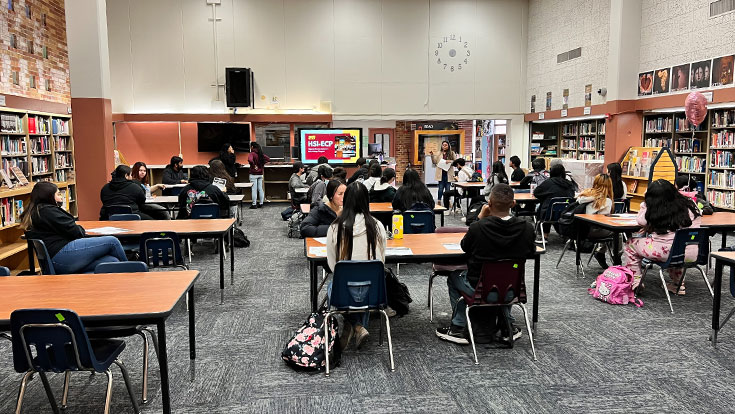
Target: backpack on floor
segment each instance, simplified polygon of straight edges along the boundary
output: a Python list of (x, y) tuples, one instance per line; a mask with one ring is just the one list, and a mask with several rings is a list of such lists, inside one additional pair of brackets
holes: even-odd
[(465, 220), (466, 225), (469, 226), (480, 218), (477, 218), (482, 210), (482, 207), (487, 203), (483, 201), (481, 202), (477, 202), (470, 205), (467, 212)]
[(289, 218), (287, 221), (288, 225), (288, 238), (302, 238), (300, 230), (301, 223), (303, 219), (304, 215), (299, 211), (295, 211)]
[[(281, 356), (284, 361), (290, 366), (295, 369), (306, 370), (321, 370), (325, 368), (326, 364), (326, 357), (324, 343), (325, 339), (324, 321), (325, 317), (325, 313), (312, 313), (307, 320), (295, 333), (285, 346)], [(339, 365), (340, 361), (340, 351), (338, 343), (338, 336), (337, 323), (334, 318), (330, 318), (329, 329), (329, 342), (328, 347), (330, 354), (330, 370)]]
[(250, 242), (241, 229), (235, 226), (234, 231), (234, 236), (233, 243), (235, 247), (239, 247), (246, 248), (250, 246)]
[(412, 301), (409, 291), (406, 285), (400, 281), (390, 268), (385, 268), (386, 285), (386, 289), (388, 304), (392, 309), (396, 311), (397, 316), (403, 316), (409, 312), (409, 305)]
[(282, 220), (285, 221), (286, 221), (294, 214), (295, 210), (292, 206), (289, 206), (289, 207), (281, 212)]
[(589, 288), (588, 291), (593, 297), (607, 303), (625, 305), (631, 303), (639, 307), (643, 306), (643, 302), (636, 298), (632, 286), (634, 278), (632, 271), (626, 267), (620, 266), (611, 266), (598, 276), (595, 284), (595, 288)]

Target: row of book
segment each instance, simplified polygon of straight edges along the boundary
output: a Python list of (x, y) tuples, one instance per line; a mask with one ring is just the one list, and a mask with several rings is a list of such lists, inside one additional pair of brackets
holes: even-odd
[(692, 152), (694, 153), (701, 152), (702, 144), (701, 139), (683, 138), (679, 138), (673, 142), (673, 148), (674, 152)]
[(679, 172), (686, 173), (704, 173), (706, 168), (706, 162), (705, 158), (701, 157), (683, 156), (677, 156), (676, 161), (678, 168)]
[(579, 149), (588, 150), (596, 150), (596, 138), (594, 137), (580, 137), (579, 140)]
[(49, 137), (43, 136), (38, 137), (32, 137), (30, 140), (31, 149), (32, 153), (38, 154), (43, 153), (47, 153), (51, 151), (50, 140), (49, 142)]
[(735, 148), (735, 133), (732, 131), (720, 131), (712, 134), (712, 142), (711, 140), (712, 147), (727, 148)]
[(578, 159), (581, 160), (594, 160), (601, 159), (601, 156), (599, 159), (596, 153), (590, 152), (580, 152), (578, 155)]
[(28, 163), (27, 158), (14, 157), (12, 158), (2, 158), (2, 169), (7, 171), (14, 167), (18, 167), (26, 176), (28, 173)]
[(735, 110), (725, 110), (723, 111), (715, 111), (713, 114), (713, 127), (720, 127), (735, 126)]
[(576, 122), (571, 124), (563, 124), (562, 127), (562, 134), (565, 135), (577, 135), (577, 126)]
[(30, 134), (50, 134), (50, 129), (48, 119), (43, 117), (32, 115), (28, 115), (28, 129)]
[(58, 137), (60, 136), (54, 137), (54, 139), (55, 151), (64, 151), (71, 150), (70, 143), (70, 138), (68, 137)]
[(606, 123), (604, 122), (600, 122), (598, 125), (599, 129), (598, 130), (598, 135), (605, 135), (606, 127)]
[(707, 192), (707, 198), (713, 206), (717, 207), (728, 208), (735, 208), (735, 192), (729, 191), (711, 190)]
[(51, 167), (50, 164), (50, 157), (41, 156), (43, 157), (31, 157), (32, 173), (37, 174), (48, 173)]
[(649, 138), (651, 137), (644, 139), (644, 146), (647, 147), (668, 147), (670, 148), (672, 143), (672, 139), (670, 138)]
[(658, 154), (658, 151), (644, 151), (640, 154), (638, 154), (638, 150), (630, 150), (629, 156), (622, 164), (623, 175), (638, 177), (646, 177), (649, 175), (649, 171), (653, 161)]
[(596, 126), (595, 122), (587, 122), (583, 123), (579, 123), (579, 130), (580, 134), (595, 134)]
[(12, 136), (2, 136), (0, 139), (0, 152), (3, 156), (7, 156), (12, 154), (21, 155), (26, 155), (26, 142), (24, 137)]
[(67, 120), (57, 119), (53, 119), (52, 122), (52, 133), (54, 134), (58, 134), (67, 135), (70, 133), (69, 130), (69, 121)]
[(63, 182), (67, 181), (67, 170), (56, 170), (55, 173), (55, 180), (58, 182)]
[(0, 114), (0, 132), (15, 133), (23, 133), (23, 126), (22, 117), (18, 115), (12, 114)]
[(734, 167), (733, 166), (734, 153), (732, 151), (712, 150), (710, 153), (710, 167), (730, 168)]
[(735, 189), (735, 171), (711, 171), (709, 174), (709, 184), (710, 186), (731, 188)]
[(577, 146), (576, 139), (562, 139), (561, 141), (561, 145), (563, 150), (576, 150)]
[(706, 123), (704, 122), (700, 123), (696, 128), (692, 129), (692, 126), (686, 118), (685, 116), (677, 116), (675, 119), (675, 131), (680, 132), (698, 131), (702, 131), (706, 129)]
[(56, 153), (55, 156), (55, 164), (56, 168), (68, 168), (73, 166), (72, 163), (73, 157), (72, 159), (71, 153)]
[(645, 130), (647, 133), (668, 132), (672, 132), (672, 119), (668, 117), (659, 117), (657, 118), (647, 119), (645, 122)]
[(21, 199), (17, 199), (11, 197), (0, 199), (0, 222), (2, 226), (4, 226), (20, 222), (20, 217), (23, 212), (23, 202)]

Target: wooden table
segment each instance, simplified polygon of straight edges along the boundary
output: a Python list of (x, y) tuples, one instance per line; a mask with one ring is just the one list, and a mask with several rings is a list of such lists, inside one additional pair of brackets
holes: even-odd
[(471, 195), (476, 192), (472, 190), (478, 190), (477, 192), (479, 195), (479, 190), (483, 189), (487, 185), (483, 182), (450, 182), (454, 187), (459, 188), (464, 190), (461, 198), (466, 198), (466, 210), (469, 211), (469, 206)]
[(522, 193), (514, 193), (514, 200), (518, 203), (536, 203), (540, 201), (531, 193), (526, 193), (520, 192)]
[[(386, 251), (385, 263), (428, 263), (438, 261), (458, 260), (463, 261), (467, 256), (463, 250), (449, 250), (443, 244), (459, 244), (466, 233), (425, 233), (421, 234), (404, 234), (404, 239), (388, 239), (386, 248), (397, 247), (409, 247), (413, 254), (405, 255), (394, 254), (390, 251)], [(316, 312), (318, 305), (318, 295), (319, 291), (318, 280), (318, 266), (325, 267), (327, 263), (327, 257), (310, 254), (310, 248), (325, 246), (313, 238), (305, 238), (304, 243), (304, 253), (309, 263), (310, 281), (310, 296), (312, 312)], [(534, 255), (533, 319), (533, 330), (538, 319), (538, 308), (540, 265), (540, 255), (546, 252), (538, 246)]]
[[(173, 213), (179, 202), (179, 196), (155, 196), (157, 197), (146, 198), (145, 204), (156, 204), (164, 206), (169, 211), (173, 218)], [(231, 206), (237, 206), (236, 212), (237, 214), (236, 218), (239, 224), (242, 224), (242, 219), (241, 208), (244, 195), (240, 194), (227, 194)]]
[[(373, 214), (392, 214), (394, 210), (391, 202), (375, 202), (370, 204), (370, 212)], [(434, 214), (440, 216), (440, 223), (443, 228), (445, 222), (443, 213), (447, 210), (447, 208), (437, 204), (435, 205), (433, 210)], [(305, 204), (300, 204), (300, 209), (303, 214), (308, 214), (310, 211), (310, 204), (303, 203)]]
[(714, 295), (713, 300), (712, 325), (712, 330), (711, 339), (713, 347), (716, 347), (718, 333), (721, 327), (720, 322), (721, 293), (722, 285), (722, 275), (724, 266), (729, 266), (732, 270), (735, 266), (735, 252), (712, 252), (711, 256), (715, 261), (715, 276), (713, 284)]
[(513, 188), (520, 188), (520, 181), (511, 181), (510, 183), (509, 181), (509, 186)]
[(0, 330), (10, 330), (10, 315), (14, 310), (36, 308), (69, 309), (77, 313), (86, 327), (99, 326), (138, 325), (156, 325), (159, 347), (158, 357), (160, 370), (163, 413), (171, 413), (170, 392), (165, 323), (178, 301), (189, 292), (189, 348), (192, 365), (196, 357), (194, 284), (199, 276), (199, 271), (181, 271), (108, 274), (79, 274), (7, 277), (0, 278), (0, 290), (3, 294), (3, 299), (0, 303)]
[[(228, 232), (230, 241), (231, 276), (231, 284), (234, 284), (234, 269), (235, 265), (234, 242), (234, 217), (225, 219), (199, 219), (177, 220), (151, 220), (129, 221), (78, 221), (77, 223), (85, 229), (89, 236), (97, 236), (102, 234), (94, 233), (94, 229), (104, 227), (113, 227), (128, 230), (114, 235), (115, 237), (128, 236), (138, 236), (146, 232), (169, 231), (176, 232), (180, 238), (217, 238), (221, 247)], [(219, 247), (221, 304), (224, 302), (224, 249)]]

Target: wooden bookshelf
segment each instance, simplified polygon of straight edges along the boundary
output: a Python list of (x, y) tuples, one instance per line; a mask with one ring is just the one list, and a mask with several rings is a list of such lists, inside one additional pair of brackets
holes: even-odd
[(644, 200), (644, 196), (650, 182), (662, 178), (667, 180), (673, 183), (676, 177), (677, 169), (675, 158), (669, 149), (660, 147), (631, 147), (624, 156), (621, 162), (622, 170), (622, 179), (627, 187), (628, 193), (633, 196), (630, 200), (630, 211), (638, 211), (640, 205)]
[[(606, 123), (604, 119), (588, 119), (577, 121), (532, 125), (531, 144), (531, 159), (541, 156), (552, 158), (587, 160), (604, 160)], [(538, 153), (533, 151), (534, 144), (549, 148), (553, 147), (556, 150)], [(544, 140), (538, 139), (540, 131), (535, 131), (543, 126), (556, 129), (552, 134), (548, 130), (544, 131)], [(554, 143), (554, 136), (558, 136), (558, 140)]]
[(735, 109), (727, 109), (711, 110), (709, 114), (709, 146), (707, 153), (707, 172), (706, 179), (707, 187), (706, 196), (714, 208), (725, 210), (735, 210)]

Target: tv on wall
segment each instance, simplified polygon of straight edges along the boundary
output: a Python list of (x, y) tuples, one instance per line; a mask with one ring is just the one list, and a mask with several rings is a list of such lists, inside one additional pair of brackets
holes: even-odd
[(251, 132), (249, 123), (201, 122), (197, 124), (198, 130), (198, 152), (219, 152), (225, 143), (230, 143), (235, 151), (240, 152), (250, 152), (250, 146)]
[(301, 152), (300, 160), (304, 163), (311, 164), (315, 164), (320, 156), (325, 156), (330, 164), (354, 164), (360, 156), (362, 128), (352, 128), (350, 129), (325, 129), (299, 130)]

